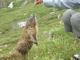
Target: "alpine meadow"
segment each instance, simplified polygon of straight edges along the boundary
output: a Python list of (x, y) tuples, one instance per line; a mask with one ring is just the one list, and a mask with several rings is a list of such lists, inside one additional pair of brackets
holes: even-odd
[[(0, 10), (0, 58), (10, 54), (15, 50), (13, 49), (17, 46), (16, 45), (20, 38), (24, 27), (21, 27), (13, 28), (13, 25), (19, 22), (25, 22), (27, 19), (31, 14), (35, 14), (38, 24), (38, 28), (37, 39), (38, 43), (37, 47), (34, 43), (32, 47), (26, 56), (27, 57), (23, 60), (70, 60), (73, 55), (79, 53), (80, 51), (80, 41), (78, 42), (75, 41), (75, 38), (72, 33), (66, 33), (64, 30), (64, 25), (62, 21), (62, 15), (65, 10), (66, 9), (60, 9), (52, 7), (48, 8), (49, 7), (45, 7), (43, 3), (38, 5), (36, 5), (34, 4), (34, 0), (28, 0), (27, 4), (26, 5), (22, 5), (25, 0), (6, 0), (6, 7), (1, 7)], [(8, 6), (10, 2), (13, 2), (13, 8), (9, 8)], [(52, 39), (49, 38), (51, 38), (50, 34), (52, 34)], [(76, 9), (76, 11), (80, 11), (80, 10)]]

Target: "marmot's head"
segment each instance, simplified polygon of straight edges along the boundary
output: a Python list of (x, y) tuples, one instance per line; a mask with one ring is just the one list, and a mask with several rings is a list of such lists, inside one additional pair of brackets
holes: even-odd
[(31, 14), (28, 18), (27, 20), (26, 27), (33, 26), (35, 27), (37, 23), (37, 20), (35, 15), (33, 14)]
[(38, 31), (37, 26), (37, 20), (35, 15), (33, 14), (31, 14), (27, 20), (26, 24), (25, 29), (27, 29), (27, 33), (30, 41), (31, 41), (37, 45), (38, 44), (37, 39), (37, 35), (36, 37), (37, 33), (37, 29)]

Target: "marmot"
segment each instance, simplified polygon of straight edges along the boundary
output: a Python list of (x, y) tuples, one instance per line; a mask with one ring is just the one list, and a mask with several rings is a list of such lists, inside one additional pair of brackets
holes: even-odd
[(23, 60), (24, 58), (24, 56), (25, 58), (27, 53), (28, 55), (29, 50), (30, 50), (33, 44), (33, 43), (38, 44), (36, 34), (37, 36), (37, 22), (36, 18), (34, 14), (31, 14), (27, 20), (27, 21), (22, 34), (20, 39), (17, 44), (12, 54), (8, 55), (4, 57), (0, 58), (0, 60), (12, 60), (10, 59), (19, 60)]

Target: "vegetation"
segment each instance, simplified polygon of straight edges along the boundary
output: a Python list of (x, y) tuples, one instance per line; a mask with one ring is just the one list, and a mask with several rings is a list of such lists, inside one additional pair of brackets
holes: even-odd
[[(32, 48), (29, 52), (29, 53), (26, 57), (26, 59), (31, 60), (69, 60), (71, 59), (69, 58), (75, 54), (79, 53), (80, 50), (79, 45), (80, 47), (80, 42), (75, 42), (74, 37), (72, 33), (65, 33), (64, 31), (63, 22), (60, 20), (62, 20), (61, 17), (58, 19), (58, 15), (63, 13), (66, 10), (58, 10), (56, 9), (55, 13), (50, 14), (52, 11), (53, 13), (54, 8), (52, 7), (53, 8), (48, 8), (46, 7), (42, 4), (38, 5), (34, 5), (33, 2), (28, 4), (25, 6), (21, 6), (21, 5), (23, 1), (21, 0), (20, 0), (17, 2), (15, 2), (15, 0), (14, 1), (15, 3), (13, 4), (15, 4), (14, 8), (10, 9), (11, 8), (1, 8), (0, 11), (0, 32), (3, 32), (3, 34), (0, 34), (0, 57), (5, 56), (8, 54), (11, 54), (9, 53), (13, 52), (14, 48), (15, 48), (16, 44), (20, 37), (23, 30), (23, 28), (20, 28), (12, 29), (12, 27), (15, 23), (23, 21), (26, 21), (29, 15), (33, 13), (36, 15), (38, 22), (38, 41), (39, 43), (37, 47), (35, 44), (34, 44)], [(49, 39), (49, 33), (52, 29), (52, 33), (54, 37), (54, 39), (52, 40)], [(8, 2), (9, 3), (13, 0), (8, 0), (7, 3), (8, 6)]]

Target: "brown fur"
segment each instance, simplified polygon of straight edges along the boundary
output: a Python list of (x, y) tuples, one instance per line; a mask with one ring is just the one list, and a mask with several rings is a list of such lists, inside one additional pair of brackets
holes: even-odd
[(37, 27), (37, 22), (34, 14), (32, 14), (27, 20), (27, 22), (25, 26), (21, 37), (17, 44), (15, 49), (13, 53), (5, 57), (0, 58), (0, 60), (8, 60), (14, 58), (16, 59), (14, 60), (23, 60), (23, 58), (27, 55), (25, 54), (29, 54), (28, 53), (31, 48), (34, 42), (35, 43), (37, 44), (36, 36), (37, 32), (37, 28), (36, 25)]

